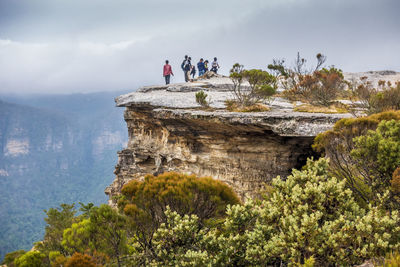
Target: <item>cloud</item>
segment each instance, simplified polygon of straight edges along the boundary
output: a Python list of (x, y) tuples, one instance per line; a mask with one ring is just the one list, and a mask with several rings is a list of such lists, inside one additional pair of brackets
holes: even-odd
[(222, 66), (221, 72), (227, 74), (232, 63), (239, 62), (248, 67), (264, 68), (274, 58), (284, 57), (290, 62), (299, 51), (310, 60), (318, 51), (328, 55), (328, 62), (348, 71), (363, 71), (375, 69), (391, 69), (400, 70), (400, 38), (397, 33), (400, 23), (396, 11), (400, 9), (400, 4), (393, 0), (374, 1), (370, 0), (334, 1), (300, 0), (273, 1), (257, 0), (229, 0), (216, 1), (206, 0), (199, 4), (179, 0), (167, 1), (155, 0), (139, 1), (117, 0), (113, 1), (99, 0), (78, 1), (30, 0), (12, 1), (0, 0), (0, 92), (44, 92), (63, 93), (131, 89), (147, 84), (162, 83), (161, 69), (165, 59), (169, 59), (176, 74), (173, 81), (178, 82), (184, 80), (179, 66), (184, 54), (190, 54), (195, 61), (201, 57), (210, 59), (217, 55)]

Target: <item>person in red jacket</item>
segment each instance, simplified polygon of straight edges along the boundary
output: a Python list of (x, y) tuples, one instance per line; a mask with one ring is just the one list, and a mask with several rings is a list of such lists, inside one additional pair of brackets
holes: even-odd
[(172, 71), (172, 68), (170, 64), (169, 66), (169, 61), (167, 60), (164, 62), (166, 63), (163, 68), (163, 76), (165, 77), (165, 81), (167, 85), (170, 83), (170, 75), (174, 75)]

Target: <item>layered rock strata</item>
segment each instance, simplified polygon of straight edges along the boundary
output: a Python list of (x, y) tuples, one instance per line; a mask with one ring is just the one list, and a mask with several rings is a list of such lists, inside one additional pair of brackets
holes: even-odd
[[(201, 176), (210, 176), (228, 183), (242, 197), (256, 195), (264, 184), (279, 175), (283, 177), (287, 176), (293, 168), (299, 168), (304, 164), (307, 158), (313, 155), (311, 145), (316, 134), (331, 128), (338, 119), (350, 116), (349, 114), (326, 114), (293, 112), (293, 104), (278, 98), (271, 105), (271, 111), (247, 113), (229, 112), (224, 109), (224, 100), (232, 98), (229, 91), (230, 80), (222, 77), (215, 77), (211, 79), (183, 84), (176, 84), (169, 86), (147, 87), (140, 89), (136, 92), (116, 98), (117, 106), (126, 108), (124, 116), (128, 127), (129, 137), (127, 148), (119, 152), (119, 159), (115, 171), (115, 180), (105, 191), (110, 197), (109, 205), (115, 205), (115, 199), (124, 184), (133, 179), (141, 179), (147, 174), (157, 174), (169, 171), (192, 173)], [(211, 98), (211, 109), (203, 111), (195, 101), (195, 92), (203, 89)]]

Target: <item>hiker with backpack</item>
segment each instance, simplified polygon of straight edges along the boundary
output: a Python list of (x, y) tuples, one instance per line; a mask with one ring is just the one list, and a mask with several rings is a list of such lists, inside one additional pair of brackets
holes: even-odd
[(165, 78), (166, 85), (168, 85), (170, 82), (170, 78), (171, 74), (173, 76), (175, 75), (173, 74), (171, 65), (169, 65), (169, 61), (167, 60), (166, 59), (165, 64), (163, 68), (163, 75)]
[(181, 65), (182, 70), (184, 71), (185, 81), (186, 82), (188, 82), (190, 79), (191, 63), (191, 57), (189, 57), (186, 55), (185, 54), (185, 58)]
[(217, 59), (218, 58), (214, 57), (214, 61), (212, 62), (212, 66), (211, 71), (213, 71), (214, 73), (218, 73), (217, 72), (220, 67), (217, 61)]
[(190, 73), (192, 77), (193, 80), (194, 78), (196, 73), (196, 69), (194, 65), (192, 65), (191, 68), (191, 72)]
[(202, 76), (205, 72), (205, 65), (203, 61), (203, 58), (201, 58), (199, 62), (197, 64), (198, 73), (199, 77)]

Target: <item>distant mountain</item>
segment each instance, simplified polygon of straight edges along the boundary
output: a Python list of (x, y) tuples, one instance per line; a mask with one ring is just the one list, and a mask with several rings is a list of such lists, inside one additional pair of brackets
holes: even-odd
[(91, 94), (24, 96), (0, 96), (0, 145), (0, 259), (6, 253), (19, 249), (30, 249), (33, 242), (41, 240), (44, 233), (44, 209), (55, 207), (62, 203), (92, 202), (98, 204), (107, 201), (103, 189), (112, 182), (114, 166), (117, 160), (116, 152), (122, 149), (127, 139), (127, 132), (125, 123), (123, 119), (123, 109), (115, 107), (113, 98), (120, 93), (97, 93)]

